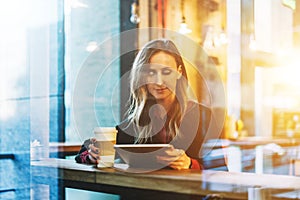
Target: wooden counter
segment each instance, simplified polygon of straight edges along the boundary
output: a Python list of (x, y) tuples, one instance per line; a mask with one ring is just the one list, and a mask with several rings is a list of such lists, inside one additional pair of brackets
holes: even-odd
[(62, 180), (62, 187), (69, 187), (88, 190), (105, 192), (122, 195), (122, 199), (146, 198), (147, 196), (156, 194), (157, 197), (151, 196), (152, 199), (165, 199), (167, 198), (178, 199), (203, 197), (210, 194), (216, 194), (220, 195), (225, 199), (247, 199), (248, 195), (248, 188), (261, 188), (268, 191), (269, 195), (277, 194), (283, 191), (285, 192), (300, 189), (300, 177), (276, 175), (261, 175), (250, 173), (241, 173), (214, 171), (206, 170), (202, 171), (192, 170), (183, 170), (179, 171), (166, 169), (147, 173), (131, 173), (112, 168), (102, 169), (98, 169), (91, 165), (77, 164), (73, 160), (57, 159), (48, 159), (46, 160), (31, 162), (33, 180), (38, 183), (42, 180), (47, 181), (53, 179)]
[(81, 147), (82, 143), (61, 142), (53, 142), (49, 143), (49, 152), (51, 156), (51, 157), (55, 157), (64, 158), (67, 156), (71, 156), (76, 155), (79, 151)]

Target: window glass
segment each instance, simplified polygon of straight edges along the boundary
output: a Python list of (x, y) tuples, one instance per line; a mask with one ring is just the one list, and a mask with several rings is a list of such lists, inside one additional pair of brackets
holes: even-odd
[[(62, 125), (60, 119), (64, 118), (64, 114), (61, 110), (63, 95), (63, 90), (62, 81), (64, 78), (63, 66), (61, 65), (63, 57), (63, 45), (61, 25), (63, 21), (62, 17), (62, 1), (13, 0), (11, 1), (2, 1), (0, 11), (0, 24), (1, 28), (0, 37), (0, 144), (1, 148), (0, 152), (1, 156), (0, 171), (1, 182), (0, 187), (0, 199), (30, 199), (30, 189), (37, 187), (31, 181), (30, 163), (32, 159), (44, 158), (49, 156), (48, 141), (59, 141), (63, 130), (61, 132)], [(38, 145), (38, 151), (34, 154), (31, 147), (32, 143)]]
[(65, 60), (66, 82), (65, 98), (66, 114), (66, 141), (80, 141), (93, 136), (93, 128), (99, 126), (115, 126), (119, 119), (120, 112), (119, 89), (120, 69), (118, 56), (119, 52), (119, 41), (117, 37), (112, 39), (114, 35), (118, 34), (120, 30), (119, 15), (117, 11), (119, 10), (119, 0), (108, 1), (86, 0), (84, 1), (66, 1), (65, 6)]

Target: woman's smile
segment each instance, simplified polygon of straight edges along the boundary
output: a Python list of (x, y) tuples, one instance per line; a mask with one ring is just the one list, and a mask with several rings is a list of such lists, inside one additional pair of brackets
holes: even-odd
[(167, 91), (169, 89), (166, 87), (162, 87), (164, 88), (155, 88), (155, 91), (159, 93), (162, 93)]

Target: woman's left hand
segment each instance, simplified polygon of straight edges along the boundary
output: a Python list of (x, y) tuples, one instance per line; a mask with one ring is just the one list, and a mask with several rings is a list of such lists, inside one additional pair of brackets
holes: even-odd
[(165, 151), (166, 155), (157, 157), (159, 163), (168, 164), (168, 166), (174, 169), (180, 170), (183, 169), (189, 169), (191, 163), (191, 159), (190, 157), (186, 155), (185, 151), (181, 149), (177, 149), (171, 148)]

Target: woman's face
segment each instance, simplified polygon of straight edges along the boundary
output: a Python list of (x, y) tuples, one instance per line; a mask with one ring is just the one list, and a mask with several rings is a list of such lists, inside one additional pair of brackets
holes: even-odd
[(180, 78), (181, 74), (181, 66), (179, 67), (178, 68), (174, 57), (169, 54), (163, 52), (159, 52), (155, 54), (150, 58), (150, 65), (145, 67), (145, 71), (147, 86), (147, 88), (150, 94), (154, 96), (156, 100), (168, 100), (173, 101), (175, 96), (176, 83), (177, 83), (178, 78)]

